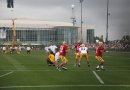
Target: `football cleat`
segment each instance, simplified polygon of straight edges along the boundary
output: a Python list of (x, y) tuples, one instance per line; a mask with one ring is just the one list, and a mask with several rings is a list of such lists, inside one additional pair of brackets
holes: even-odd
[(101, 69), (103, 72), (105, 70), (104, 66), (101, 66), (100, 70)]
[(100, 71), (100, 68), (96, 68), (97, 71)]
[(58, 69), (58, 71), (61, 71), (61, 69)]
[(60, 67), (57, 67), (58, 71), (61, 71)]
[(66, 67), (62, 67), (62, 69), (67, 70), (67, 68)]
[(79, 67), (80, 67), (79, 63), (78, 66)]

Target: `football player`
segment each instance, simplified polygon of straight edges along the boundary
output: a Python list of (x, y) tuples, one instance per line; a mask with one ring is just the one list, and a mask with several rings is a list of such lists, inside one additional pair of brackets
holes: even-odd
[(79, 50), (81, 43), (82, 42), (78, 41), (77, 42), (74, 47), (75, 51), (75, 55), (76, 63), (75, 65), (78, 66), (80, 66), (79, 63), (79, 59), (80, 55), (79, 54)]
[[(82, 44), (80, 48), (79, 47), (80, 58), (80, 62), (81, 62), (82, 59), (85, 58), (87, 62), (88, 66), (89, 67), (90, 67), (90, 63), (88, 59), (88, 48), (84, 45), (86, 44)], [(80, 64), (79, 62), (79, 66)]]
[(66, 59), (66, 54), (68, 51), (68, 47), (67, 42), (63, 41), (63, 43), (60, 47), (60, 57), (59, 55), (61, 62), (58, 68), (60, 72), (61, 68), (66, 70), (67, 68), (65, 66), (68, 62), (67, 57)]
[(102, 55), (104, 51), (104, 49), (103, 42), (99, 42), (98, 45), (98, 47), (96, 49), (95, 58), (99, 63), (96, 68), (96, 70), (101, 70), (99, 69), (104, 70), (105, 70), (104, 67), (104, 59), (103, 61)]
[(49, 49), (47, 50), (49, 50), (49, 54), (47, 60), (48, 67), (49, 66), (55, 66), (55, 56), (54, 56), (52, 51)]

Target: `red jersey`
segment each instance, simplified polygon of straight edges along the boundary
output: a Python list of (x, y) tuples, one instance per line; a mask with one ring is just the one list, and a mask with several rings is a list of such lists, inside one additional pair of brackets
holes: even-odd
[(76, 44), (75, 47), (76, 54), (77, 53), (79, 53), (80, 44)]
[(103, 51), (102, 53), (103, 50), (104, 52), (104, 47), (102, 46), (98, 46), (96, 50), (96, 54), (94, 55), (98, 56), (102, 56)]
[(68, 48), (66, 45), (61, 45), (60, 48), (60, 55), (65, 56), (67, 52)]

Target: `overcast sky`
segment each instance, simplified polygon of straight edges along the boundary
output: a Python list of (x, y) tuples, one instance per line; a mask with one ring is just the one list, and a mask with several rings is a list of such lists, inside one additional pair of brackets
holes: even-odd
[[(10, 9), (7, 9), (6, 0), (0, 0), (0, 19), (11, 19), (13, 15), (13, 17), (21, 19), (33, 19), (40, 20), (59, 21), (72, 22), (70, 18), (71, 18), (72, 14), (71, 5), (74, 4), (75, 6), (75, 15), (77, 22), (75, 23), (79, 24), (80, 22), (80, 5), (79, 0), (14, 0), (14, 11), (12, 16), (11, 11)], [(109, 0), (109, 11), (111, 15), (109, 17), (109, 40), (121, 39), (122, 36), (126, 34), (130, 35), (130, 0)], [(83, 19), (84, 25), (95, 25), (95, 35), (98, 36), (104, 35), (104, 39), (106, 35), (106, 10), (107, 0), (84, 0), (83, 3)]]

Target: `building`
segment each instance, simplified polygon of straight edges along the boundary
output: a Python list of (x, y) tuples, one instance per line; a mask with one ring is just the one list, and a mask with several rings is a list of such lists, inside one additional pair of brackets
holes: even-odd
[[(73, 27), (73, 24), (72, 23), (64, 22), (45, 21), (29, 20), (14, 20), (14, 23), (16, 27), (16, 42), (20, 42), (23, 45), (48, 45), (50, 41), (51, 40), (52, 40), (57, 43), (61, 43), (62, 41), (66, 41), (70, 44), (72, 44), (78, 39), (77, 35), (78, 37), (78, 27)], [(12, 20), (0, 20), (0, 27), (1, 28), (0, 30), (2, 30), (3, 26), (5, 30), (3, 31), (6, 31), (6, 38), (4, 39), (0, 38), (1, 43), (3, 40), (7, 41), (11, 43), (13, 36), (13, 29), (12, 31), (13, 24)]]
[[(83, 43), (94, 43), (95, 31), (95, 26), (93, 25), (83, 25), (83, 30), (82, 31), (83, 31), (82, 35), (83, 39)], [(81, 39), (81, 30), (81, 29), (79, 27), (78, 34)]]
[(87, 41), (85, 42), (90, 43), (94, 43), (94, 35), (95, 37), (94, 33), (94, 29), (87, 29), (86, 32), (87, 36), (86, 37)]

